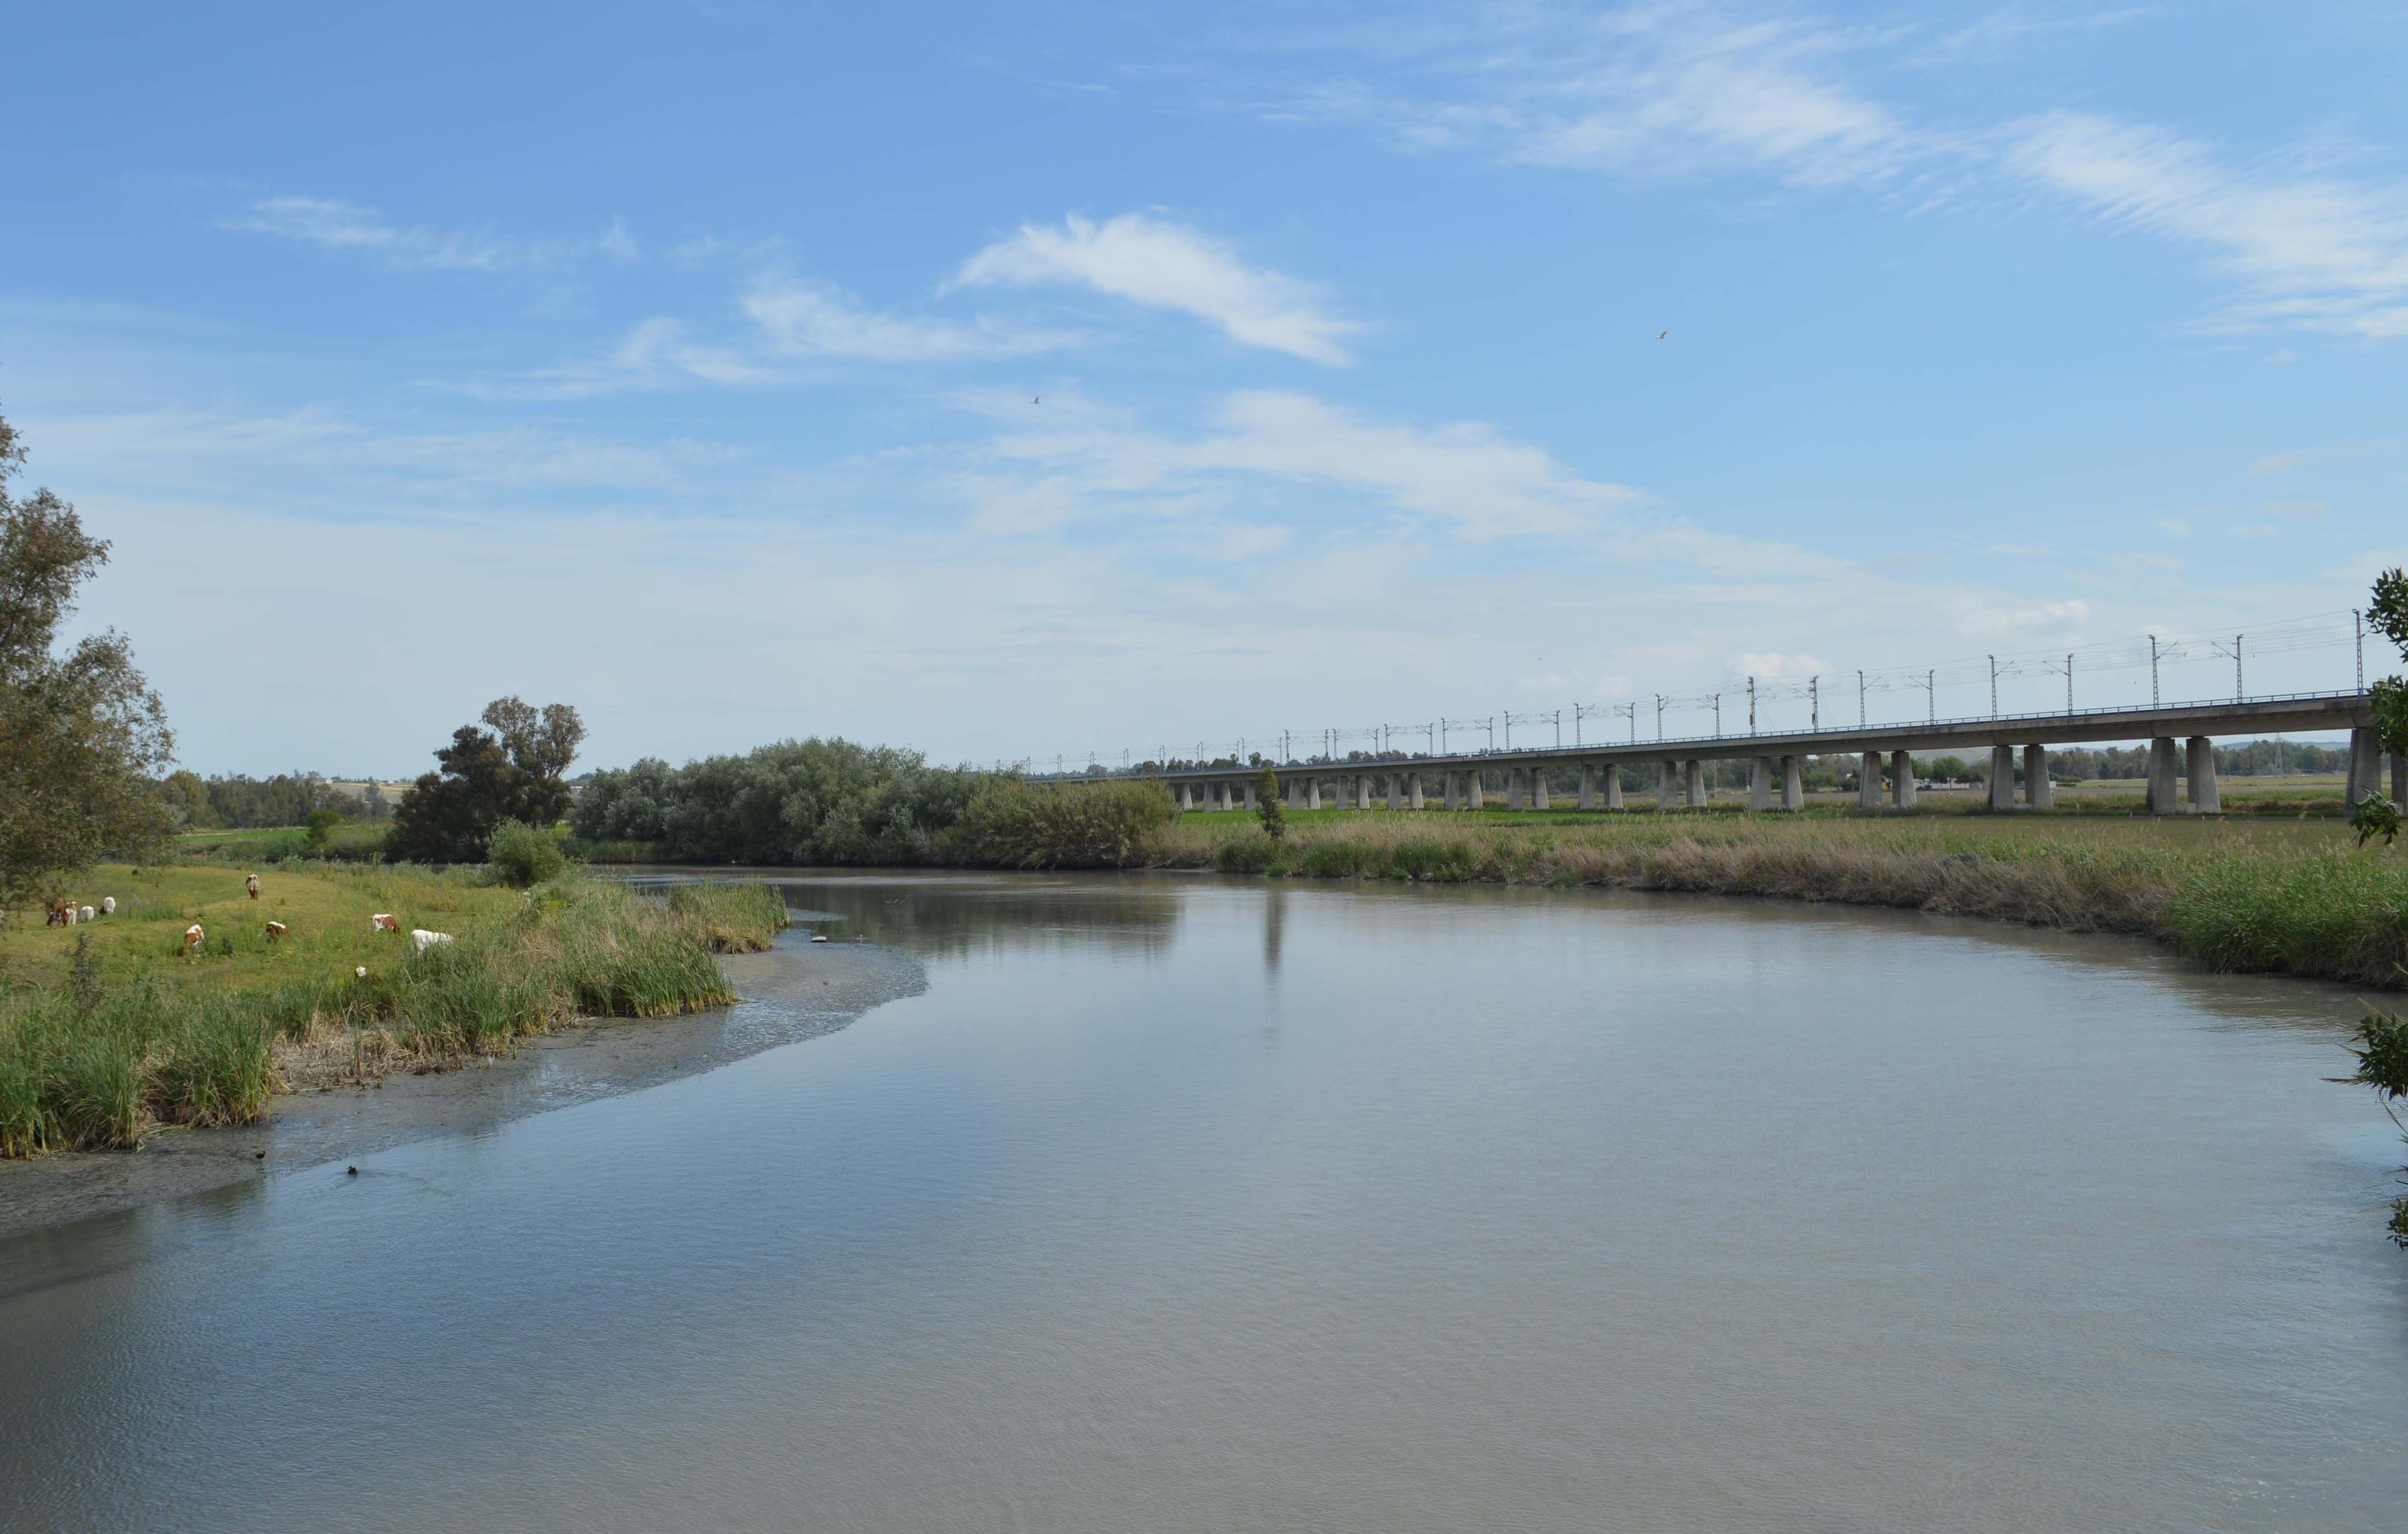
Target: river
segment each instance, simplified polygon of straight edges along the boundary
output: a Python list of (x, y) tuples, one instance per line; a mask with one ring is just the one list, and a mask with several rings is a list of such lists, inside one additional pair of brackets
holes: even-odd
[[(2402, 1147), (2369, 1093), (2338, 1085), (2350, 998), (2324, 986), (2206, 976), (2143, 947), (1885, 912), (1610, 893), (1297, 885), (1168, 877), (828, 876), (788, 884), (818, 930), (908, 954), (925, 985), (834, 1031), (657, 1085), (305, 1169), (0, 1242), (0, 1526), (14, 1529), (671, 1527), (1143, 1529), (2395, 1529), (2408, 1491), (2408, 1259), (2380, 1235)], [(801, 934), (744, 974), (745, 1010), (806, 1005), (821, 954)]]

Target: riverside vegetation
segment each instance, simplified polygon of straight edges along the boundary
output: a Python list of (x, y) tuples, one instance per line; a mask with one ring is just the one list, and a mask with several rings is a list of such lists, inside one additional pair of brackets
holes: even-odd
[[(658, 1018), (726, 1004), (735, 998), (713, 955), (763, 949), (787, 922), (782, 897), (764, 884), (729, 882), (678, 888), (662, 899), (572, 873), (517, 889), (466, 870), (311, 867), (277, 872), (257, 902), (245, 898), (240, 878), (221, 867), (100, 866), (85, 878), (88, 888), (122, 892), (116, 915), (70, 929), (11, 925), (0, 937), (0, 1155), (20, 1157), (60, 1149), (135, 1148), (156, 1125), (257, 1123), (279, 1090), (379, 1081), (388, 1070), (429, 1068), (508, 1051), (517, 1039), (584, 1016)], [(456, 941), (413, 953), (406, 937), (369, 933), (372, 911), (456, 933)], [(183, 930), (197, 922), (208, 936), (197, 951), (184, 950)], [(265, 921), (284, 922), (291, 935), (271, 943)]]

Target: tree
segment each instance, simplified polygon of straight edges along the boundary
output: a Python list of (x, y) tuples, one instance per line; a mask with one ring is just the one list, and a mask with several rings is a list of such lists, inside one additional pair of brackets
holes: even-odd
[[(2378, 680), (2371, 690), (2378, 761), (2385, 755), (2408, 754), (2408, 679), (2394, 676)], [(2408, 656), (2408, 573), (2398, 566), (2377, 575), (2368, 616), (2374, 627)], [(2351, 822), (2360, 845), (2378, 834), (2387, 846), (2401, 831), (2402, 810), (2383, 793), (2378, 782), (2351, 806)]]
[(1266, 764), (1257, 781), (1257, 816), (1267, 836), (1275, 841), (1283, 838), (1286, 825), (1283, 807), (1280, 799), (1280, 782), (1272, 767)]
[(108, 851), (136, 858), (155, 850), (169, 833), (170, 816), (153, 780), (172, 758), (173, 741), (161, 700), (134, 665), (130, 641), (113, 629), (86, 637), (61, 653), (55, 650), (59, 624), (74, 610), (75, 593), (108, 561), (109, 544), (86, 534), (74, 509), (45, 487), (18, 501), (7, 491), (26, 454), (14, 430), (0, 417), (0, 915), (36, 893), (53, 893), (65, 876), (88, 867)]
[(420, 776), (396, 807), (385, 851), (391, 861), (483, 862), (495, 829), (507, 819), (544, 828), (556, 824), (566, 812), (570, 797), (564, 775), (586, 732), (574, 708), (555, 703), (538, 710), (512, 695), (490, 703), (480, 718), (489, 730), (471, 724), (455, 730), (451, 745), (435, 753), (441, 769)]

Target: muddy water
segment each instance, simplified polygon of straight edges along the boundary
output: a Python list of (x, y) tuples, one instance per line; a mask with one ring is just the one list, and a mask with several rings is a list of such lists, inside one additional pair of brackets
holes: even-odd
[[(2367, 1095), (2332, 1085), (2349, 998), (2320, 987), (2203, 977), (2143, 949), (1881, 913), (1581, 893), (1287, 887), (1174, 879), (832, 878), (792, 887), (827, 932), (915, 957), (927, 986), (835, 1031), (658, 1085), (322, 1166), (0, 1242), (0, 1527), (23, 1527), (1629, 1528), (2395, 1528), (2408, 1484), (2408, 1262), (2378, 1236), (2401, 1146)], [(796, 941), (748, 980), (758, 1004), (803, 1006), (829, 949)]]

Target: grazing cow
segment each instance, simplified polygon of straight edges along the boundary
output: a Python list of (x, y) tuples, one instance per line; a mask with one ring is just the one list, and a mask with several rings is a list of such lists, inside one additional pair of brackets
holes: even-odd
[(51, 902), (46, 909), (46, 925), (73, 925), (73, 908), (63, 898)]
[(265, 924), (265, 936), (272, 942), (282, 939), (289, 930), (284, 923), (270, 921)]
[(103, 899), (100, 909), (103, 914), (113, 914), (118, 906), (114, 896), (108, 896)]
[(80, 920), (85, 923), (90, 923), (95, 920), (95, 909), (88, 904), (80, 908), (79, 916)]
[(189, 926), (184, 933), (183, 941), (184, 952), (189, 953), (197, 949), (203, 940), (204, 933), (201, 925), (195, 924)]
[(397, 917), (390, 913), (374, 913), (371, 917), (371, 932), (391, 932), (398, 935), (401, 930), (398, 925)]
[(450, 944), (454, 940), (452, 935), (423, 929), (412, 929), (410, 936), (416, 951), (422, 953), (430, 947), (438, 944)]
[(260, 897), (261, 882), (258, 875), (253, 873), (247, 876), (245, 885), (249, 897), (255, 900)]
[(79, 918), (79, 908), (70, 902), (64, 908), (64, 925), (70, 926), (76, 925)]

